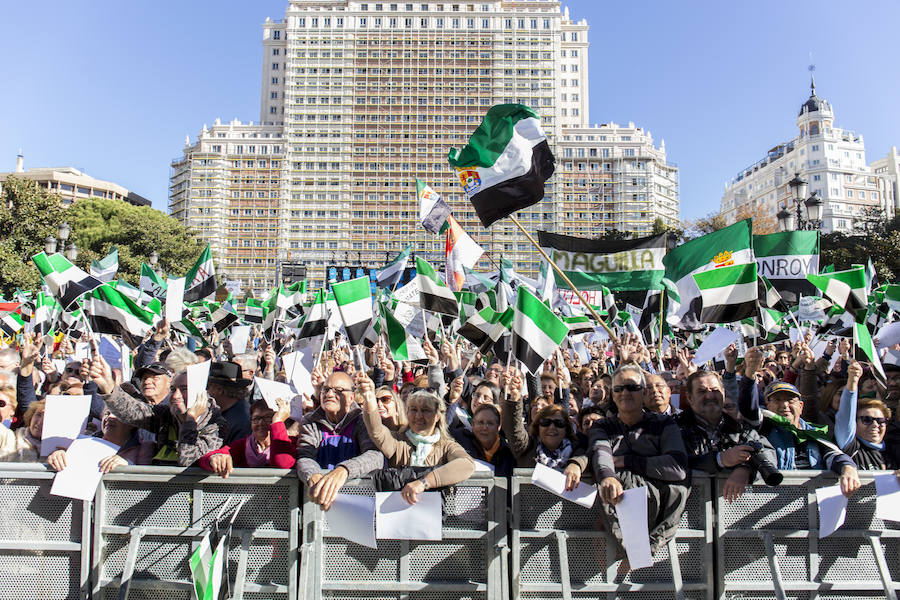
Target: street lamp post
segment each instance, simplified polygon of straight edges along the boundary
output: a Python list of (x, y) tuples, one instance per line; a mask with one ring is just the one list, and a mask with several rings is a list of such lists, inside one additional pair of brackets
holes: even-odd
[[(791, 198), (794, 205), (790, 211), (786, 206), (777, 214), (780, 230), (784, 232), (798, 230), (818, 230), (822, 225), (823, 207), (824, 203), (819, 196), (818, 192), (814, 191), (812, 195), (807, 198), (808, 182), (797, 174), (793, 178), (788, 184), (791, 191)], [(806, 207), (806, 219), (803, 214), (803, 207)]]
[(77, 260), (78, 254), (78, 248), (74, 242), (70, 242), (66, 247), (65, 254), (68, 259), (73, 263)]

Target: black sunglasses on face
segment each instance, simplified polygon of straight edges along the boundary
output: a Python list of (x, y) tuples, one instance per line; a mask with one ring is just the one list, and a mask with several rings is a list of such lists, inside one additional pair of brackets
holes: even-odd
[(552, 425), (560, 429), (564, 429), (566, 422), (562, 419), (556, 419), (544, 418), (539, 421), (539, 426), (544, 427), (548, 427)]
[(628, 383), (626, 384), (613, 386), (612, 388), (613, 392), (617, 393), (621, 393), (624, 391), (633, 392), (637, 392), (643, 390), (644, 386), (640, 384), (636, 383)]
[(876, 422), (880, 426), (886, 425), (887, 419), (883, 417), (874, 417), (866, 415), (862, 415), (857, 418), (863, 423), (863, 424), (869, 426)]

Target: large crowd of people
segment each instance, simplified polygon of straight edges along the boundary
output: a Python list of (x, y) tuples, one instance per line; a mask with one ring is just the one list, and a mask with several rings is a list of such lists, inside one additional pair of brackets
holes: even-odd
[[(275, 408), (261, 396), (255, 377), (286, 381), (281, 355), (294, 350), (296, 340), (283, 336), (268, 342), (255, 330), (245, 353), (234, 355), (228, 343), (192, 351), (179, 342), (163, 319), (132, 354), (133, 376), (125, 382), (94, 347), (89, 359), (74, 360), (72, 339), (45, 348), (43, 338), (28, 336), (0, 351), (0, 461), (39, 462), (46, 395), (90, 395), (89, 433), (115, 443), (120, 451), (99, 465), (104, 472), (126, 465), (195, 465), (224, 477), (245, 466), (294, 469), (313, 500), (328, 510), (346, 481), (373, 473), (382, 488), (397, 490), (412, 505), (424, 491), (448, 487), (470, 477), (477, 468), (505, 478), (517, 467), (545, 466), (563, 473), (568, 490), (583, 482), (597, 484), (603, 525), (621, 541), (615, 506), (628, 488), (647, 486), (650, 545), (657, 548), (673, 537), (688, 499), (692, 470), (725, 475), (724, 498), (734, 502), (754, 481), (777, 486), (783, 470), (812, 469), (832, 470), (847, 497), (861, 487), (858, 470), (900, 468), (900, 370), (899, 351), (887, 349), (884, 364), (886, 382), (853, 357), (847, 340), (834, 340), (817, 360), (809, 340), (751, 347), (741, 358), (733, 345), (724, 351), (724, 364), (693, 365), (691, 349), (671, 347), (661, 354), (634, 335), (587, 343), (588, 362), (573, 351), (559, 349), (544, 363), (539, 374), (523, 372), (514, 361), (482, 356), (463, 339), (424, 340), (427, 364), (393, 361), (381, 343), (363, 351), (342, 345), (339, 334), (319, 356), (311, 376), (314, 395), (277, 399)], [(187, 366), (211, 360), (207, 389), (188, 407)], [(66, 467), (66, 450), (60, 448), (45, 459), (56, 470)]]

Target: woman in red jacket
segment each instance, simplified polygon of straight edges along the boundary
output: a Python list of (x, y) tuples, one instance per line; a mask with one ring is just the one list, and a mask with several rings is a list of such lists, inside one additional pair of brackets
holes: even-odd
[(277, 398), (278, 411), (272, 411), (263, 399), (252, 404), (250, 411), (252, 432), (250, 436), (236, 440), (231, 444), (210, 452), (199, 459), (200, 466), (225, 478), (237, 467), (275, 468), (292, 469), (296, 459), (296, 438), (290, 438), (287, 433), (284, 422), (290, 415), (290, 404), (283, 399)]

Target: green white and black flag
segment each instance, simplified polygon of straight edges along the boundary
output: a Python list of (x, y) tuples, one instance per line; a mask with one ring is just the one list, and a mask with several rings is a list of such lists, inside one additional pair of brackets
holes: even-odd
[(407, 266), (413, 245), (408, 244), (400, 254), (382, 268), (377, 271), (376, 279), (378, 287), (391, 288), (396, 286), (399, 282)]
[(144, 337), (152, 328), (159, 315), (140, 306), (128, 297), (109, 284), (103, 284), (84, 297), (83, 304), (83, 310), (88, 315), (91, 327), (94, 333), (104, 333), (122, 336), (123, 341), (131, 348), (135, 348), (142, 342)]
[(139, 283), (140, 291), (158, 299), (164, 303), (167, 290), (167, 281), (162, 277), (149, 265), (142, 263), (141, 268), (141, 275)]
[(315, 338), (326, 334), (327, 330), (328, 316), (326, 301), (326, 295), (324, 290), (319, 290), (316, 295), (311, 305), (306, 310), (297, 335), (298, 339)]
[(756, 262), (719, 268), (700, 272), (692, 275), (700, 292), (702, 300), (701, 316), (700, 320), (704, 323), (730, 323), (754, 316), (757, 310), (757, 285)]
[(868, 298), (866, 294), (866, 279), (864, 267), (858, 266), (847, 270), (834, 272), (821, 275), (807, 275), (808, 280), (815, 286), (822, 291), (829, 300), (854, 316), (856, 322), (864, 322), (868, 306)]
[(453, 293), (440, 279), (432, 266), (426, 261), (416, 256), (417, 283), (419, 290), (419, 307), (425, 310), (456, 317), (459, 313), (459, 308), (457, 300)]
[(332, 284), (331, 288), (347, 334), (349, 345), (354, 346), (361, 343), (373, 317), (371, 290), (369, 276), (364, 276), (347, 281)]
[(554, 172), (554, 158), (540, 123), (540, 117), (532, 108), (519, 104), (504, 104), (491, 107), (463, 150), (451, 149), (448, 156), (449, 164), (456, 169), (461, 184), (474, 207), (483, 226), (488, 227), (496, 221), (540, 201), (544, 195), (544, 183)]
[(103, 282), (96, 278), (91, 276), (71, 263), (62, 253), (48, 255), (42, 252), (31, 258), (38, 269), (45, 283), (64, 309), (68, 309), (77, 299), (100, 286)]
[(184, 302), (192, 302), (207, 298), (215, 293), (217, 287), (215, 273), (214, 265), (209, 244), (207, 245), (194, 265), (185, 276), (186, 282), (184, 296)]
[(551, 309), (523, 286), (518, 289), (512, 329), (512, 351), (515, 358), (521, 361), (530, 373), (536, 373), (541, 364), (552, 355), (569, 333), (569, 326), (553, 313)]

